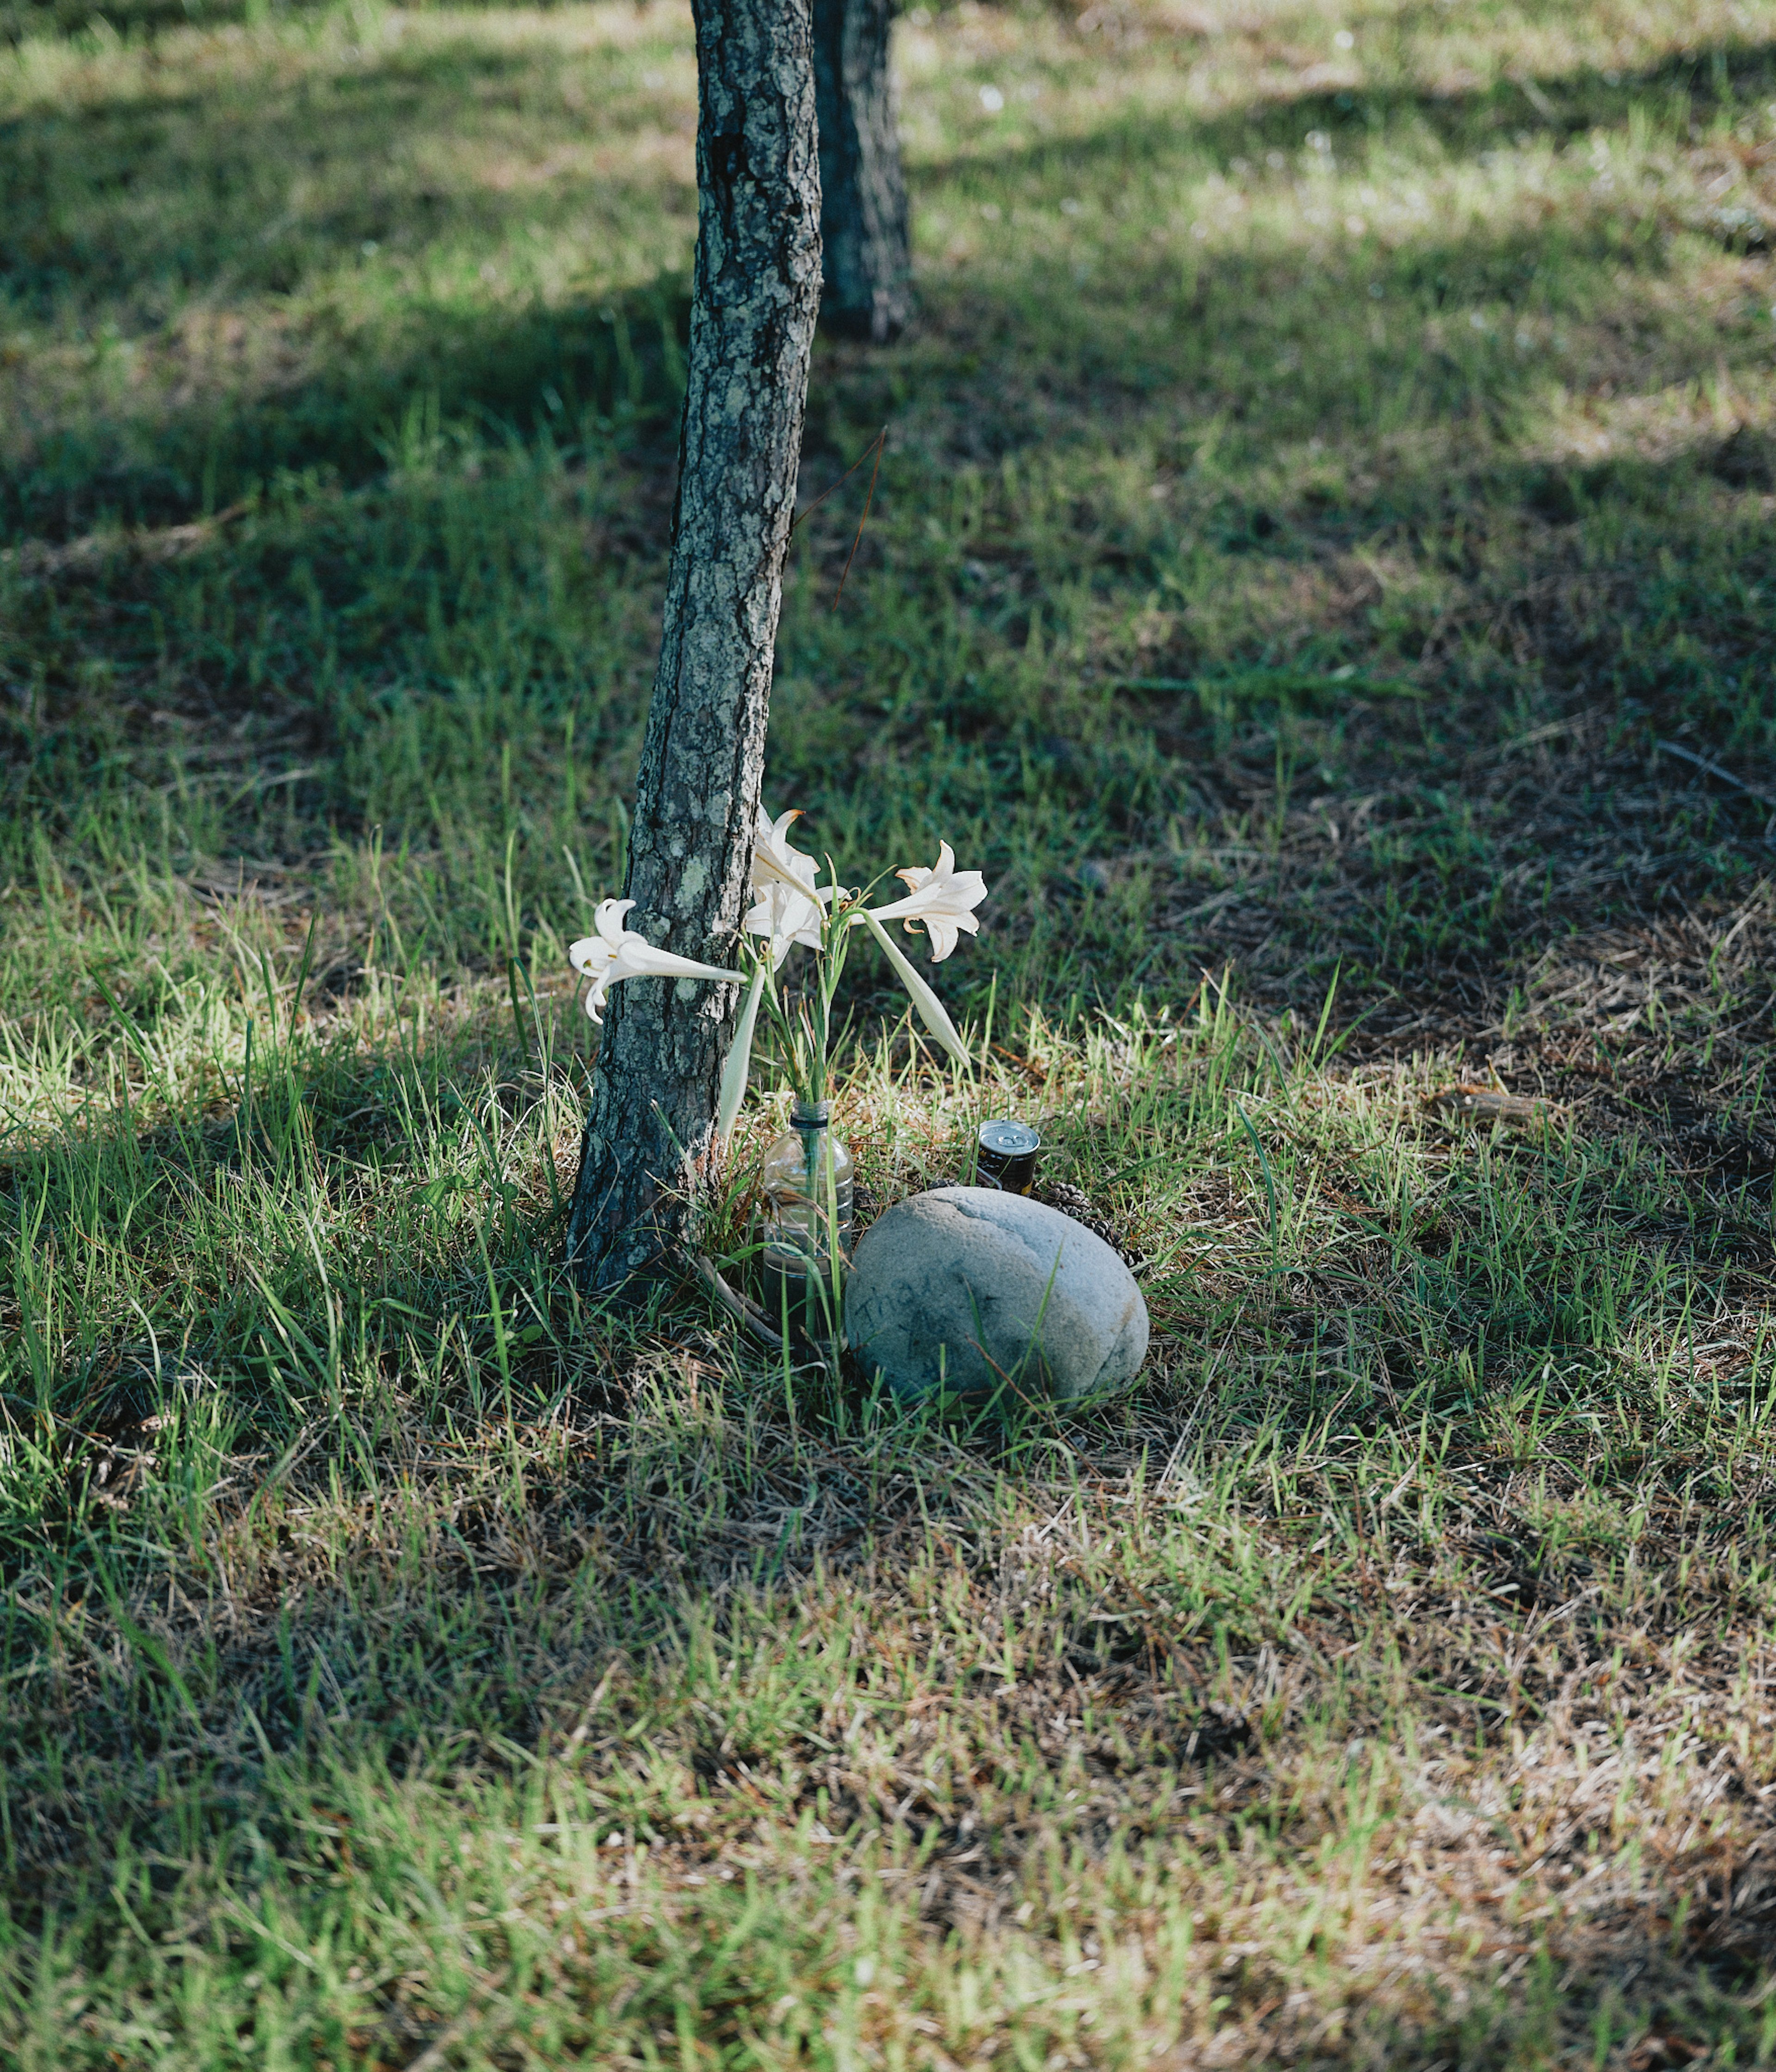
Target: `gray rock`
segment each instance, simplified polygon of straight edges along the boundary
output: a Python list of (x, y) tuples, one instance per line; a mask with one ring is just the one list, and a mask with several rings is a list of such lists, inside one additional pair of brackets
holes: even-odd
[(867, 1369), (878, 1369), (898, 1396), (915, 1400), (944, 1389), (970, 1396), (986, 1396), (1010, 1376), (1022, 1392), (1066, 1401), (1113, 1391), (1133, 1381), (1146, 1355), (1149, 1326), (1145, 1301), (1132, 1273), (1111, 1247), (1070, 1216), (1044, 1204), (990, 1189), (954, 1186), (904, 1199), (875, 1220), (857, 1248), (845, 1297), (846, 1341)]

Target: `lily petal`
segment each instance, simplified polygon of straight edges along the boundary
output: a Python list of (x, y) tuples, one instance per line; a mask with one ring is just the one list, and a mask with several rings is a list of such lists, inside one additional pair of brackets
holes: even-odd
[(814, 895), (818, 872), (815, 857), (792, 849), (787, 840), (787, 831), (793, 820), (801, 816), (798, 810), (785, 813), (773, 822), (761, 804), (757, 812), (751, 872), (754, 890), (762, 891), (772, 883), (780, 883)]

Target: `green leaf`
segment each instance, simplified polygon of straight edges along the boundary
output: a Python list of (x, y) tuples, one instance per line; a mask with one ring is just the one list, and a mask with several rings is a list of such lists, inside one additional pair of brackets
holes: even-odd
[(716, 1132), (717, 1141), (725, 1141), (731, 1131), (742, 1104), (748, 1082), (750, 1055), (761, 997), (767, 973), (766, 963), (761, 960), (748, 991), (736, 1033), (724, 1067), (719, 1097)]
[(926, 1027), (960, 1067), (972, 1071), (974, 1062), (935, 993), (890, 938), (886, 928), (867, 908), (861, 915), (890, 960)]

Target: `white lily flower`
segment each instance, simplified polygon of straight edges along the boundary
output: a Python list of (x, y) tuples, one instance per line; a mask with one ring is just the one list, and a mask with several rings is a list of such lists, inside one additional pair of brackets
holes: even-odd
[(794, 810), (772, 820), (762, 806), (758, 809), (751, 871), (751, 886), (758, 902), (746, 915), (742, 925), (748, 933), (770, 937), (772, 970), (779, 968), (792, 947), (799, 944), (817, 952), (821, 948), (824, 909), (832, 897), (832, 888), (818, 886), (816, 859), (792, 848), (787, 839), (789, 826), (800, 814)]
[(941, 961), (955, 949), (960, 930), (976, 933), (979, 924), (972, 911), (986, 898), (988, 890), (983, 875), (977, 872), (956, 873), (953, 851), (947, 841), (942, 843), (935, 869), (914, 867), (896, 873), (911, 889), (906, 898), (870, 911), (870, 918), (877, 924), (894, 919), (923, 923), (931, 938), (933, 961)]
[(599, 902), (595, 913), (596, 935), (575, 941), (568, 952), (575, 971), (592, 978), (586, 1010), (595, 1022), (602, 1021), (602, 1009), (610, 987), (626, 978), (638, 976), (682, 977), (744, 985), (743, 974), (706, 965), (653, 947), (642, 935), (623, 926), (623, 916), (637, 902), (608, 898)]
[(800, 944), (817, 952), (822, 946), (823, 906), (808, 892), (779, 878), (754, 889), (762, 894), (758, 902), (745, 916), (742, 925), (747, 933), (769, 937), (771, 967), (774, 972), (780, 968), (792, 946)]

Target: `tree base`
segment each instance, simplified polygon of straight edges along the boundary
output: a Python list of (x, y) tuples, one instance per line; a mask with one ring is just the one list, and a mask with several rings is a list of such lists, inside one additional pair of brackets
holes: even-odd
[(820, 317), (820, 327), (832, 336), (879, 346), (894, 343), (905, 333), (911, 318), (909, 298), (897, 300), (884, 296), (869, 306), (845, 305), (835, 300), (823, 303)]

